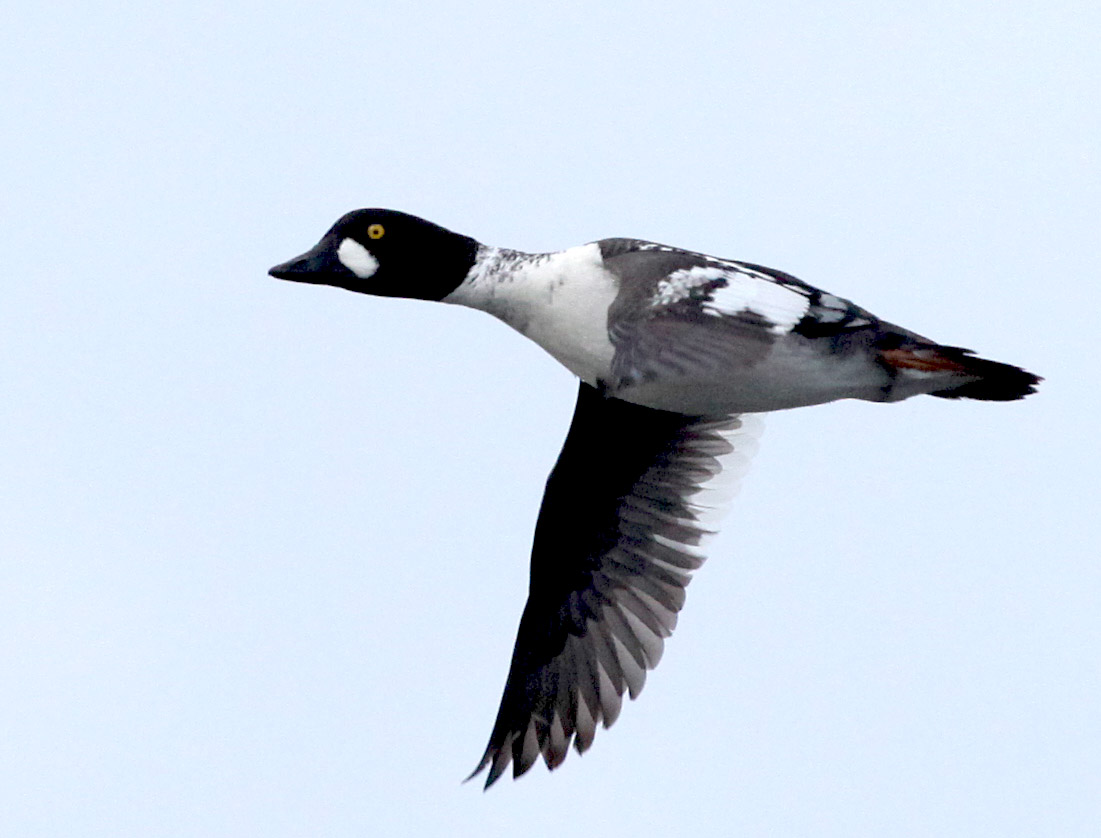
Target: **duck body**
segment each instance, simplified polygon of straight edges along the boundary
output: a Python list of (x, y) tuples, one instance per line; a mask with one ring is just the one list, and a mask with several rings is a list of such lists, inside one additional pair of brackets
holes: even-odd
[[(539, 345), (581, 379), (607, 395), (647, 407), (693, 415), (769, 412), (848, 398), (894, 402), (922, 392), (951, 397), (952, 390), (990, 375), (997, 367), (882, 320), (849, 301), (819, 290), (783, 272), (640, 240), (612, 238), (553, 253), (534, 254), (481, 245), (466, 278), (443, 301), (480, 309), (497, 317)], [(1006, 364), (1007, 390), (990, 390), (988, 398), (1008, 398), (1029, 383)]]
[(419, 218), (392, 210), (370, 209), (351, 212), (339, 219), (311, 250), (270, 270), (276, 278), (340, 287), (364, 294), (440, 301), (485, 310), (538, 344), (581, 380), (575, 412), (562, 452), (547, 481), (533, 541), (530, 583), (503, 695), (488, 745), (474, 773), (488, 769), (487, 788), (511, 765), (518, 778), (541, 756), (552, 770), (563, 761), (571, 744), (581, 753), (591, 746), (598, 725), (609, 726), (619, 715), (623, 696), (637, 697), (676, 623), (692, 573), (704, 562), (703, 547), (755, 449), (760, 426), (754, 414), (851, 398), (888, 403), (921, 394), (992, 401), (1017, 400), (1033, 392), (1040, 378), (1015, 366), (975, 357), (969, 350), (940, 344), (883, 320), (850, 302), (777, 270), (636, 239), (610, 238), (551, 253), (531, 254), (487, 245)]

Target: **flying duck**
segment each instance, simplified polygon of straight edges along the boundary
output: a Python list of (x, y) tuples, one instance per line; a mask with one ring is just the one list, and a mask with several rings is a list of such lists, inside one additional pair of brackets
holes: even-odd
[(636, 698), (675, 625), (691, 575), (705, 560), (700, 548), (754, 450), (760, 423), (753, 414), (850, 398), (892, 403), (921, 393), (948, 399), (1017, 400), (1033, 392), (1040, 378), (1015, 366), (975, 357), (969, 349), (946, 346), (889, 323), (850, 302), (778, 270), (637, 239), (610, 238), (552, 253), (531, 254), (487, 245), (409, 214), (385, 209), (359, 209), (342, 216), (311, 250), (270, 270), (279, 279), (334, 286), (365, 294), (439, 301), (485, 310), (537, 343), (581, 380), (575, 412), (561, 453), (549, 477), (534, 534), (529, 589), (496, 722), (473, 777), (488, 767), (486, 789), (512, 764), (514, 777), (524, 774), (541, 755), (550, 770), (565, 760), (571, 742), (580, 754), (591, 746), (598, 723), (609, 728), (620, 712), (623, 694)]

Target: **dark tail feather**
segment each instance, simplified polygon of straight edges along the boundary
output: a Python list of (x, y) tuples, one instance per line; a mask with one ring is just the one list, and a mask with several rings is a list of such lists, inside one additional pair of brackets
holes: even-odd
[(1021, 399), (1037, 391), (1035, 386), (1043, 379), (1017, 366), (976, 357), (968, 350), (956, 347), (939, 347), (939, 353), (952, 361), (961, 365), (965, 374), (979, 376), (979, 378), (956, 387), (931, 393), (931, 395), (943, 398), (966, 398), (993, 401), (1008, 401)]
[(908, 369), (926, 372), (943, 372), (970, 379), (949, 387), (928, 393), (941, 398), (965, 398), (994, 401), (1007, 401), (1020, 399), (1036, 391), (1036, 385), (1043, 379), (1018, 367), (977, 357), (969, 350), (958, 347), (927, 345), (884, 350), (880, 353), (887, 364), (900, 370)]

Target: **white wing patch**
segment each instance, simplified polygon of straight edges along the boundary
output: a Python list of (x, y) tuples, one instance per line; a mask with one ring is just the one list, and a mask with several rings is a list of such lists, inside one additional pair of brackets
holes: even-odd
[(832, 294), (821, 292), (814, 318), (821, 323), (830, 323), (839, 322), (848, 316), (850, 307), (848, 303)]
[(805, 316), (810, 306), (810, 300), (808, 296), (761, 275), (738, 272), (728, 277), (726, 286), (714, 290), (712, 302), (704, 304), (706, 312), (718, 316), (748, 311), (761, 315), (772, 323), (770, 330), (779, 334), (787, 333)]
[(779, 283), (769, 276), (741, 267), (698, 266), (675, 271), (660, 282), (653, 301), (655, 306), (667, 305), (688, 297), (694, 288), (720, 280), (725, 283), (712, 290), (710, 298), (700, 300), (704, 312), (714, 316), (733, 316), (745, 312), (751, 312), (769, 320), (769, 331), (781, 335), (791, 330), (808, 313), (811, 303), (809, 294), (798, 288)]
[(367, 248), (357, 241), (351, 238), (343, 238), (337, 250), (337, 256), (342, 265), (361, 279), (366, 279), (375, 274), (379, 266), (379, 262)]
[(696, 287), (717, 279), (723, 278), (728, 272), (724, 269), (709, 267), (693, 267), (672, 272), (658, 283), (657, 289), (652, 301), (653, 307), (661, 307), (670, 305), (690, 296), (691, 291)]

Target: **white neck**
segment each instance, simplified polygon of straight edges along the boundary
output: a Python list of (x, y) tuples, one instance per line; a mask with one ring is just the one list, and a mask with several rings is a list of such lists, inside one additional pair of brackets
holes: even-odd
[(603, 267), (599, 245), (593, 243), (554, 253), (529, 254), (507, 249), (480, 245), (474, 264), (463, 283), (443, 301), (487, 311), (537, 343), (573, 372), (591, 383), (606, 376), (613, 350), (607, 335), (607, 311), (618, 290), (615, 277)]

